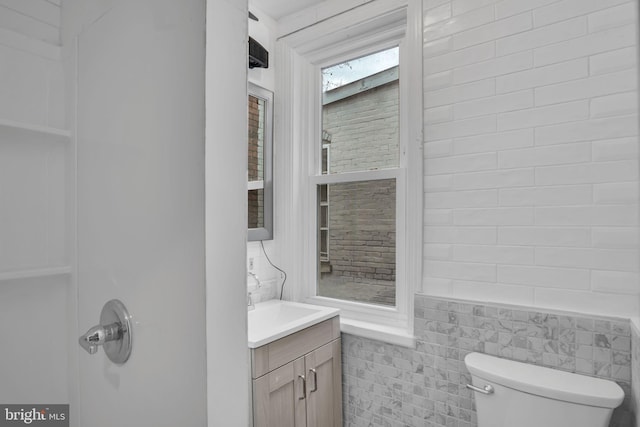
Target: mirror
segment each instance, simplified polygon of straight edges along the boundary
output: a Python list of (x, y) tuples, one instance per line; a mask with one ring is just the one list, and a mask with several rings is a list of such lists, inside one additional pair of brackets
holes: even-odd
[(248, 241), (269, 240), (273, 238), (273, 200), (272, 165), (273, 103), (273, 93), (249, 82), (248, 89)]

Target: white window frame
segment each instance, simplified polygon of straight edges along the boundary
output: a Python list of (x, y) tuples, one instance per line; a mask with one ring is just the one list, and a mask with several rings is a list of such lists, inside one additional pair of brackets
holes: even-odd
[[(396, 182), (396, 222), (395, 226), (396, 240), (396, 255), (395, 306), (393, 307), (325, 297), (317, 295), (319, 275), (318, 266), (318, 254), (314, 251), (309, 252), (307, 285), (305, 302), (340, 308), (342, 317), (366, 323), (379, 323), (399, 329), (405, 328), (408, 323), (409, 304), (411, 299), (406, 295), (410, 292), (405, 275), (406, 270), (405, 259), (405, 222), (407, 154), (406, 132), (399, 130), (399, 165), (394, 168), (337, 173), (321, 174), (321, 150), (315, 148), (321, 145), (321, 132), (314, 141), (310, 142), (313, 168), (307, 179), (307, 192), (309, 196), (308, 215), (308, 232), (311, 247), (318, 248), (318, 243), (317, 186), (324, 184), (334, 184), (392, 179)], [(406, 54), (403, 39), (391, 39), (383, 43), (376, 42), (357, 50), (350, 50), (348, 56), (332, 55), (332, 59), (341, 58), (339, 63), (398, 46), (400, 53), (399, 75), (400, 95), (404, 84), (402, 80), (403, 58)], [(317, 92), (322, 94), (322, 82), (321, 69), (335, 65), (333, 61), (317, 63)], [(313, 107), (317, 108), (318, 126), (322, 124), (322, 103), (320, 102)], [(400, 107), (399, 116), (403, 114)], [(400, 124), (403, 118), (398, 117)], [(403, 103), (400, 98), (399, 105)]]
[(248, 191), (263, 189), (263, 227), (253, 228), (249, 228), (247, 236), (249, 241), (268, 240), (272, 239), (273, 235), (273, 158), (272, 154), (273, 150), (273, 123), (272, 114), (274, 102), (273, 92), (250, 82), (248, 84), (248, 95), (260, 99), (264, 101), (263, 128), (264, 133), (263, 148), (263, 180), (248, 181), (248, 170), (247, 173), (247, 187)]
[[(422, 61), (421, 1), (376, 0), (343, 13), (319, 22), (316, 28), (306, 27), (283, 36), (279, 41), (280, 62), (287, 70), (281, 74), (280, 87), (285, 94), (283, 103), (289, 101), (290, 105), (281, 105), (282, 124), (292, 129), (290, 133), (284, 132), (282, 139), (289, 147), (288, 157), (293, 170), (290, 184), (292, 205), (289, 209), (289, 230), (283, 240), (291, 245), (282, 252), (290, 256), (295, 288), (290, 295), (295, 300), (321, 305), (333, 306), (341, 309), (341, 330), (345, 332), (407, 346), (413, 346), (413, 304), (414, 294), (421, 284), (422, 248)], [(390, 307), (317, 296), (318, 270), (318, 222), (317, 185), (391, 178), (396, 180), (396, 307)], [(352, 59), (390, 48), (400, 46), (399, 87), (400, 105), (399, 130), (399, 164), (397, 168), (321, 175), (322, 105), (322, 88), (321, 69)], [(353, 36), (354, 18), (359, 20), (369, 33)], [(385, 25), (385, 19), (396, 19), (401, 12), (407, 18), (401, 25)], [(351, 27), (351, 33), (348, 39), (336, 42), (336, 36), (346, 27)], [(327, 44), (322, 43), (323, 34), (329, 34)]]

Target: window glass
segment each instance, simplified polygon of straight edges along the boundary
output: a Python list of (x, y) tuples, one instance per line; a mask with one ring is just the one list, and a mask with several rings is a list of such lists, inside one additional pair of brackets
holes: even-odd
[(318, 269), (319, 273), (317, 295), (325, 297), (389, 306), (395, 306), (396, 246), (396, 183), (395, 178), (344, 183), (318, 185)]
[(361, 79), (398, 66), (399, 62), (399, 47), (393, 47), (393, 48), (385, 50), (369, 55), (354, 59), (329, 67), (323, 68), (323, 91), (325, 92)]
[(248, 200), (248, 228), (259, 228), (264, 227), (264, 156), (265, 132), (265, 100), (249, 94), (248, 99), (248, 179), (249, 183)]
[(248, 228), (259, 228), (264, 227), (264, 189), (258, 189), (254, 190), (248, 190)]
[(248, 181), (262, 181), (264, 178), (264, 153), (263, 155), (265, 136), (265, 100), (249, 94), (248, 99), (249, 116), (248, 129)]
[(394, 168), (399, 167), (399, 90), (398, 69), (399, 62), (398, 47), (344, 62), (322, 70), (323, 88), (322, 124), (323, 128), (321, 169), (323, 174)]
[(358, 181), (349, 178), (348, 182), (332, 183), (320, 183), (317, 187), (317, 230), (318, 296), (386, 306), (396, 306), (396, 180), (374, 176), (384, 169), (398, 169), (399, 162), (399, 48), (394, 48), (354, 59), (323, 69), (322, 133), (321, 144), (318, 148), (320, 176), (336, 175), (352, 172), (370, 172)]

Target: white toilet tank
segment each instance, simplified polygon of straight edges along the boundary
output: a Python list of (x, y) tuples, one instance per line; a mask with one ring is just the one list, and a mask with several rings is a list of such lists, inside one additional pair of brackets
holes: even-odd
[(624, 398), (624, 391), (615, 382), (503, 359), (478, 353), (470, 353), (465, 358), (465, 363), (472, 376), (472, 385), (466, 386), (474, 390), (478, 423), (479, 427), (607, 427), (614, 408), (620, 405)]

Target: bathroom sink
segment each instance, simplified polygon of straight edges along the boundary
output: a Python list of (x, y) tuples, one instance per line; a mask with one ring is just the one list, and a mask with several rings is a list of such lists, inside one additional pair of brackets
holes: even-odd
[(255, 309), (248, 312), (248, 344), (249, 348), (256, 348), (264, 345), (283, 337), (338, 315), (340, 309), (285, 301), (275, 300), (269, 300), (255, 305)]

